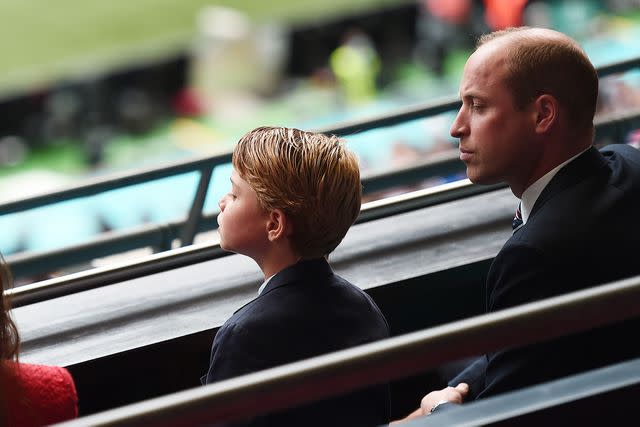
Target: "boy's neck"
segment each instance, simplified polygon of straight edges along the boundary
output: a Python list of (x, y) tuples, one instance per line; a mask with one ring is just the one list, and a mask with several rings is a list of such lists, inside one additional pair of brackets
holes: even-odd
[(297, 263), (302, 258), (296, 254), (288, 247), (274, 246), (260, 259), (254, 259), (261, 269), (266, 279), (276, 274), (286, 268)]

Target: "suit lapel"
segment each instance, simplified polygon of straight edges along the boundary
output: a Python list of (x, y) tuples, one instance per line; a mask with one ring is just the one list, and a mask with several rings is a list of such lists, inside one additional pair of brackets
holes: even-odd
[(589, 177), (593, 176), (594, 172), (607, 164), (606, 160), (595, 147), (591, 147), (560, 170), (552, 179), (544, 189), (536, 201), (529, 217), (533, 216), (546, 202), (566, 189)]

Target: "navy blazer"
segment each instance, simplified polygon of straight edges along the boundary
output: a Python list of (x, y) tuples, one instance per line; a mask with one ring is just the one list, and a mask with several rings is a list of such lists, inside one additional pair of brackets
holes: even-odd
[[(525, 225), (516, 231), (499, 252), (489, 270), (486, 287), (486, 309), (490, 312), (640, 274), (640, 151), (626, 145), (612, 145), (599, 151), (592, 147), (559, 171), (540, 194)], [(482, 356), (448, 384), (454, 386), (460, 382), (470, 383), (470, 399), (484, 397), (551, 380), (634, 357), (640, 356), (639, 320), (630, 320), (623, 323), (516, 349), (509, 349)]]
[[(260, 295), (236, 311), (217, 332), (212, 346), (209, 371), (202, 379), (202, 383), (209, 383), (382, 339), (389, 337), (389, 330), (386, 320), (375, 303), (366, 293), (335, 274), (325, 258), (302, 261), (281, 271), (272, 277)], [(389, 422), (389, 390), (387, 385), (382, 385), (275, 414), (257, 418), (244, 424), (255, 426), (373, 426)]]

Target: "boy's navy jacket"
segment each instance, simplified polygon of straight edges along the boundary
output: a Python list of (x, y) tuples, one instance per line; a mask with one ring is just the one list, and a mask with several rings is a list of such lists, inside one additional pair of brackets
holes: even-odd
[[(201, 381), (206, 384), (382, 339), (389, 337), (389, 328), (383, 315), (371, 298), (363, 291), (334, 273), (325, 258), (302, 261), (281, 271), (272, 277), (260, 295), (236, 311), (217, 332), (212, 346), (209, 370)], [(389, 422), (389, 390), (387, 385), (380, 385), (334, 398), (250, 420), (240, 425), (263, 426), (375, 426)]]

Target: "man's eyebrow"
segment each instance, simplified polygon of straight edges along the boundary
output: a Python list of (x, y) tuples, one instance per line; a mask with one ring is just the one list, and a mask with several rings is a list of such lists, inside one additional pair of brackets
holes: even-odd
[(474, 91), (472, 92), (468, 92), (464, 94), (461, 98), (462, 101), (481, 100), (485, 99), (485, 96), (481, 93)]

